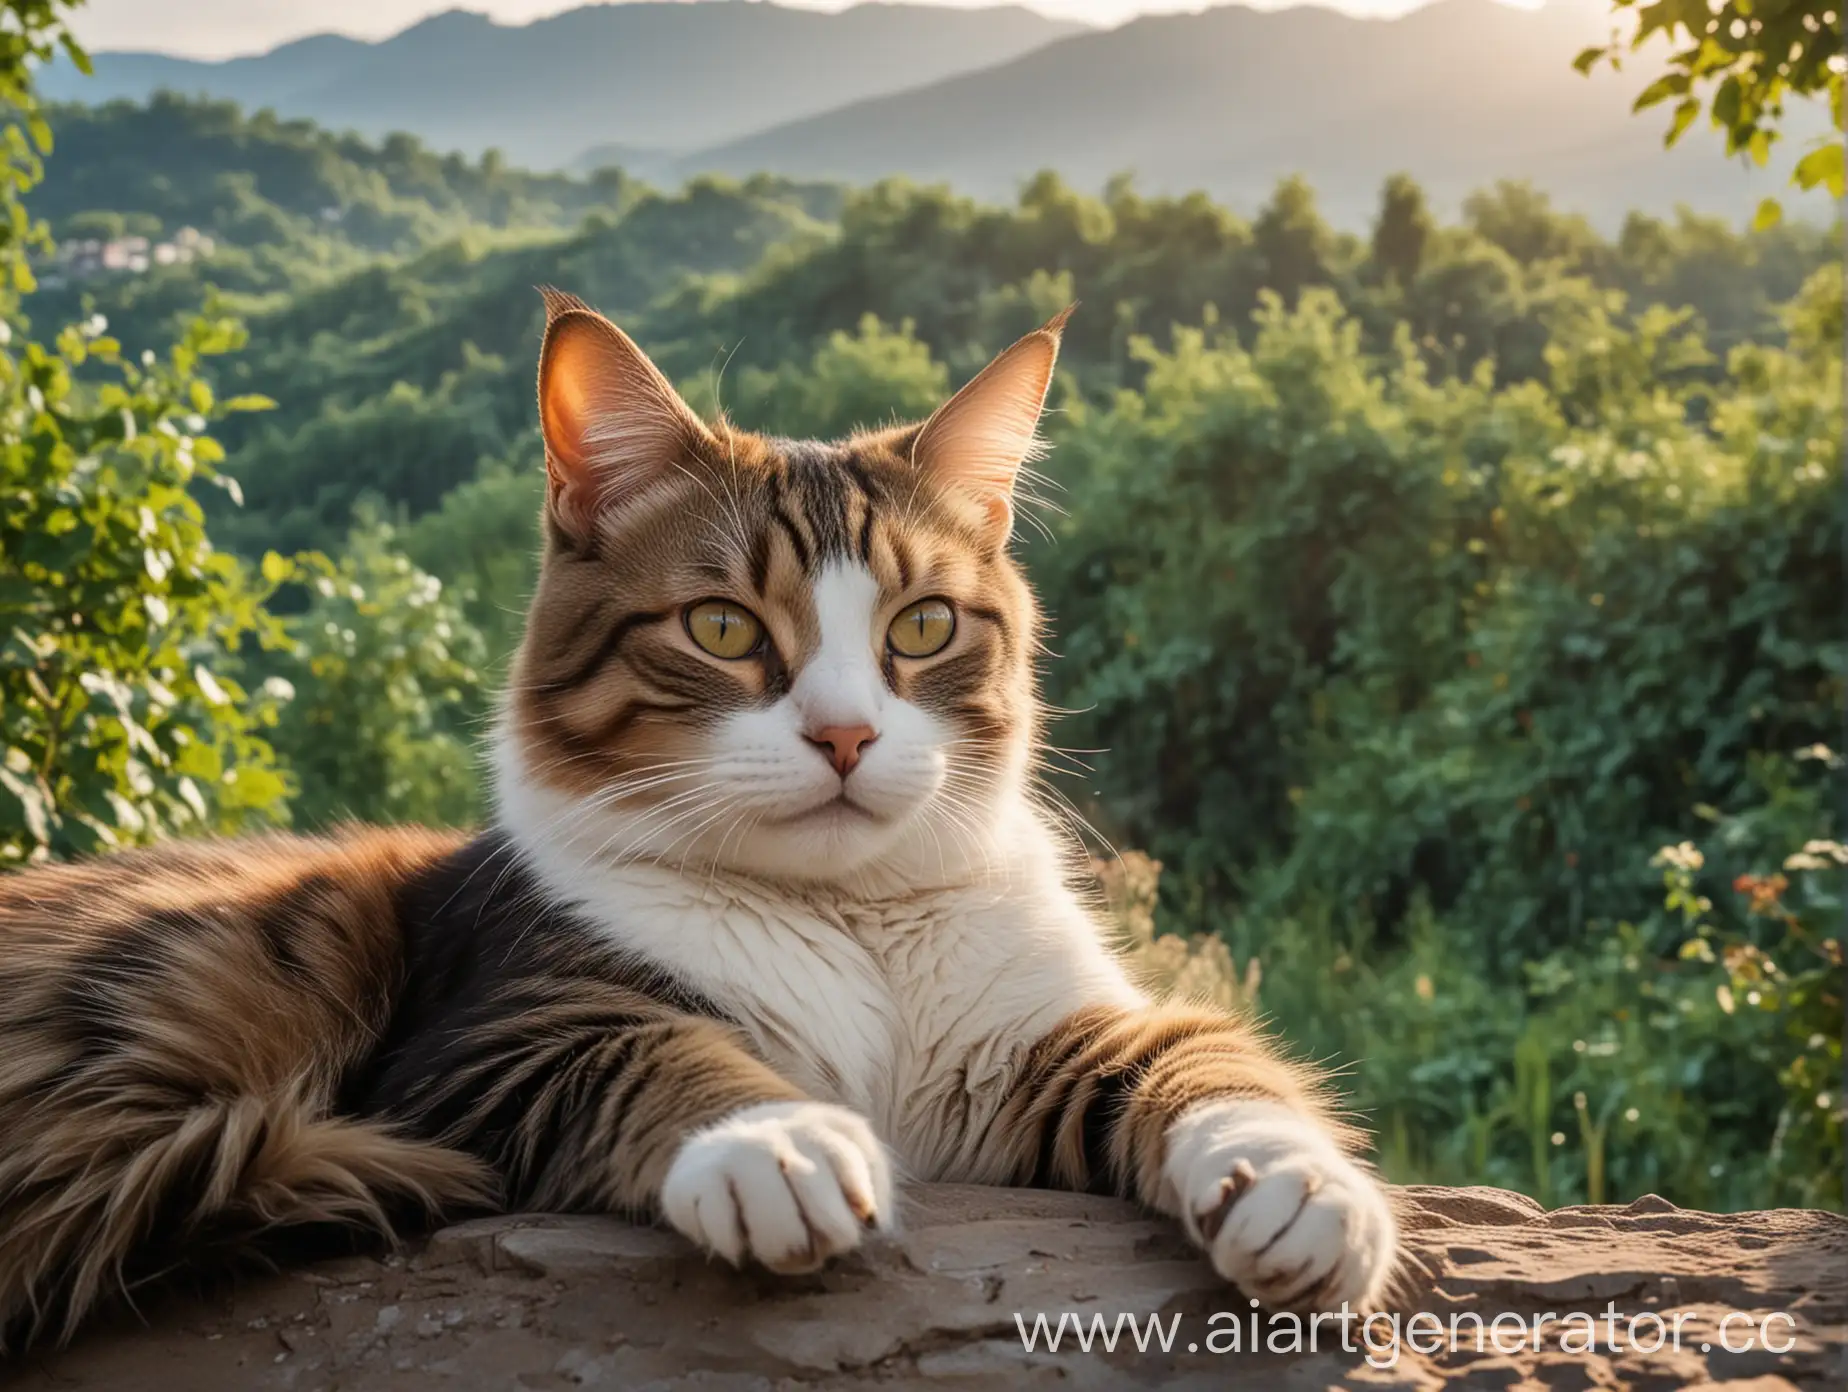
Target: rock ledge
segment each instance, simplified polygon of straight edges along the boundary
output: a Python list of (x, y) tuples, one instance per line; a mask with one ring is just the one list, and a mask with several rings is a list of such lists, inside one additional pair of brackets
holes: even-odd
[[(1114, 1201), (1036, 1191), (923, 1186), (908, 1196), (905, 1234), (808, 1279), (734, 1273), (703, 1260), (672, 1234), (596, 1219), (535, 1216), (488, 1219), (446, 1229), (403, 1258), (342, 1260), (251, 1282), (217, 1301), (169, 1302), (145, 1312), (151, 1322), (96, 1330), (69, 1350), (0, 1369), (0, 1380), (35, 1392), (434, 1389), (904, 1387), (987, 1389), (1160, 1387), (1565, 1389), (1730, 1387), (1738, 1392), (1843, 1386), (1848, 1380), (1848, 1218), (1784, 1209), (1725, 1216), (1680, 1210), (1660, 1199), (1549, 1211), (1505, 1190), (1417, 1188), (1396, 1190), (1409, 1253), (1394, 1326), (1376, 1319), (1370, 1353), (1358, 1323), (1325, 1322), (1313, 1331), (1273, 1321), (1253, 1349), (1250, 1305), (1220, 1283), (1170, 1226)], [(1050, 1332), (1068, 1312), (1090, 1326), (1137, 1320), (1146, 1350), (1124, 1323), (1111, 1352), (1100, 1338), (1081, 1351), (1069, 1321), (1057, 1352), (1022, 1346), (1041, 1314)], [(1500, 1317), (1502, 1347), (1476, 1347), (1475, 1321)], [(1573, 1312), (1595, 1318), (1596, 1350), (1584, 1352), (1585, 1324), (1566, 1321)], [(1463, 1347), (1417, 1352), (1441, 1338), (1455, 1325)], [(1681, 1338), (1650, 1346), (1681, 1315)]]

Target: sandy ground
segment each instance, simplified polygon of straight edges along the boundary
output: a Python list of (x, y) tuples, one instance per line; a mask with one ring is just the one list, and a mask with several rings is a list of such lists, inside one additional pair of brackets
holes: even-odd
[[(1720, 1216), (1676, 1209), (1662, 1200), (1549, 1211), (1498, 1189), (1396, 1190), (1408, 1242), (1395, 1341), (1390, 1321), (1340, 1324), (1260, 1326), (1254, 1351), (1250, 1304), (1215, 1278), (1168, 1226), (1113, 1201), (1048, 1193), (941, 1186), (910, 1196), (905, 1235), (809, 1278), (738, 1274), (704, 1261), (673, 1235), (603, 1220), (533, 1217), (489, 1220), (448, 1229), (404, 1257), (346, 1260), (249, 1282), (214, 1299), (170, 1299), (87, 1335), (69, 1350), (0, 1365), (0, 1383), (32, 1392), (455, 1389), (1027, 1388), (1315, 1388), (1674, 1389), (1723, 1387), (1735, 1392), (1848, 1387), (1848, 1218), (1793, 1209)], [(1112, 1352), (1099, 1337), (1082, 1351), (1069, 1321), (1057, 1352), (1022, 1346), (1042, 1314), (1049, 1333), (1066, 1313), (1119, 1330)], [(1495, 1325), (1478, 1349), (1474, 1315)], [(1147, 1347), (1140, 1350), (1122, 1316), (1138, 1321)]]

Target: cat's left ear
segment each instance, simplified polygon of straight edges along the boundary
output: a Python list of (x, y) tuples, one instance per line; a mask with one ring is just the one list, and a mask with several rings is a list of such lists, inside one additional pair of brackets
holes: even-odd
[(1021, 468), (1042, 451), (1037, 428), (1052, 379), (1064, 326), (1075, 309), (1075, 304), (1004, 351), (928, 419), (915, 436), (910, 453), (914, 465), (942, 483), (973, 495), (987, 513), (990, 527), (1003, 536), (1012, 528), (1012, 497)]
[(599, 513), (623, 503), (669, 478), (687, 457), (716, 450), (715, 439), (656, 366), (620, 328), (571, 295), (544, 289), (547, 322), (539, 372), (539, 412), (546, 453), (551, 514), (567, 533), (582, 539), (592, 534)]

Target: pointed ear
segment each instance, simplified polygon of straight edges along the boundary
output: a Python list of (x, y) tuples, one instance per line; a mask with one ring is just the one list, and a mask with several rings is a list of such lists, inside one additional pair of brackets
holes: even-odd
[(587, 538), (600, 511), (632, 497), (669, 474), (689, 452), (712, 446), (714, 438), (659, 370), (621, 329), (574, 297), (545, 288), (547, 321), (539, 368), (539, 409), (554, 516), (570, 535)]
[(1013, 490), (1021, 467), (1039, 453), (1038, 423), (1052, 379), (1063, 330), (1075, 304), (1004, 351), (928, 419), (914, 439), (911, 456), (914, 466), (946, 485), (973, 494), (986, 510), (992, 527), (1004, 536), (1011, 527)]

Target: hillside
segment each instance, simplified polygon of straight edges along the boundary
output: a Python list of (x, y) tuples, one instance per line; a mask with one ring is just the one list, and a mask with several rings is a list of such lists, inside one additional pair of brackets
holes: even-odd
[(260, 112), (248, 116), (228, 101), (196, 101), (162, 93), (143, 107), (120, 100), (97, 106), (61, 105), (49, 112), (59, 158), (34, 193), (33, 210), (61, 229), (73, 215), (102, 210), (150, 217), (169, 229), (188, 222), (244, 245), (330, 236), (374, 250), (405, 250), (473, 224), (499, 228), (555, 225), (620, 199), (624, 181), (611, 177), (592, 182), (438, 154), (404, 135), (377, 144)]
[[(678, 173), (765, 171), (858, 182), (893, 174), (947, 182), (978, 196), (1006, 196), (1036, 169), (1051, 168), (1079, 187), (1095, 188), (1119, 171), (1134, 171), (1140, 186), (1167, 193), (1200, 187), (1246, 211), (1256, 207), (1283, 174), (1303, 173), (1322, 193), (1337, 225), (1362, 226), (1385, 175), (1407, 169), (1443, 207), (1496, 178), (1528, 178), (1611, 228), (1631, 209), (1667, 212), (1680, 204), (1732, 216), (1783, 186), (1784, 174), (1726, 166), (1707, 132), (1697, 130), (1666, 155), (1661, 146), (1662, 116), (1632, 116), (1631, 105), (1659, 58), (1643, 54), (1622, 73), (1583, 78), (1570, 67), (1573, 56), (1609, 26), (1600, 10), (1569, 2), (1524, 11), (1487, 0), (1441, 0), (1397, 20), (1364, 20), (1313, 7), (1264, 12), (1238, 7), (1143, 19), (1112, 31), (1071, 36), (1008, 63), (767, 130), (680, 161)], [(1786, 150), (1800, 151), (1806, 130), (1800, 112)]]
[[(48, 326), (97, 311), (133, 351), (164, 341), (214, 290), (251, 324), (252, 347), (222, 371), (225, 389), (275, 397), (278, 410), (225, 423), (224, 437), (249, 505), (228, 520), (220, 538), (245, 549), (336, 545), (363, 490), (422, 515), (487, 462), (514, 456), (532, 403), (528, 349), (540, 330), (535, 284), (564, 284), (623, 319), (681, 382), (784, 432), (829, 432), (900, 409), (880, 377), (822, 401), (804, 375), (835, 334), (854, 334), (847, 356), (906, 351), (861, 327), (864, 315), (901, 327), (957, 376), (974, 372), (989, 351), (1076, 298), (1088, 306), (1065, 341), (1066, 382), (1100, 395), (1143, 378), (1132, 336), (1199, 321), (1207, 307), (1233, 325), (1249, 325), (1263, 292), (1326, 284), (1365, 309), (1376, 351), (1401, 318), (1423, 339), (1442, 338), (1449, 371), (1493, 355), (1505, 378), (1537, 377), (1559, 302), (1580, 297), (1560, 274), (1649, 303), (1688, 304), (1720, 345), (1776, 331), (1769, 307), (1790, 297), (1836, 243), (1800, 224), (1747, 238), (1700, 220), (1635, 220), (1612, 242), (1522, 185), (1484, 188), (1455, 231), (1431, 229), (1428, 251), (1400, 254), (1394, 290), (1366, 242), (1330, 228), (1324, 209), (1357, 207), (1352, 189), (1272, 185), (1249, 222), (1203, 197), (1153, 198), (1120, 187), (1101, 202), (1045, 177), (999, 207), (938, 190), (889, 184), (864, 189), (757, 174), (743, 181), (698, 179), (663, 194), (613, 169), (582, 179), (434, 153), (406, 135), (375, 143), (219, 103), (162, 96), (149, 105), (62, 106), (51, 113), (58, 155), (32, 201), (66, 249), (78, 238), (170, 237), (191, 226), (214, 238), (215, 250), (197, 261), (111, 275), (51, 257), (28, 311)], [(1371, 223), (1381, 195), (1370, 188), (1355, 223)], [(929, 404), (920, 385), (905, 410)]]
[(263, 54), (221, 62), (199, 62), (146, 53), (99, 53), (91, 80), (61, 62), (43, 75), (43, 93), (53, 100), (143, 99), (159, 89), (212, 96), (373, 136), (407, 130), (438, 149), (477, 153), (496, 147), (513, 163), (542, 168), (564, 165), (601, 143), (685, 152), (852, 102), (1011, 59), (1080, 28), (1013, 6), (963, 11), (939, 6), (869, 4), (832, 14), (736, 0), (592, 5), (518, 27), (459, 10), (437, 15), (378, 44), (322, 34)]

